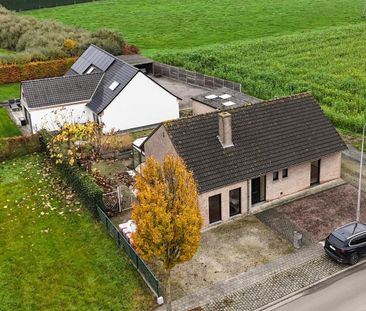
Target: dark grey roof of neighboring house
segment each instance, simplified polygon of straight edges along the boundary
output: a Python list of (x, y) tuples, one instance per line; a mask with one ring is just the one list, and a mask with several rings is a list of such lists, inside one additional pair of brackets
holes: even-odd
[[(255, 104), (263, 101), (263, 100), (247, 95), (225, 87), (223, 87), (192, 97), (192, 99), (216, 109), (223, 110), (235, 108), (245, 105), (250, 104)], [(228, 105), (223, 104), (228, 102)], [(210, 98), (214, 96), (216, 98)]]
[[(65, 76), (76, 75), (80, 75), (78, 73), (71, 68), (65, 73), (64, 77)], [(94, 69), (91, 73), (102, 73), (104, 72), (95, 66), (94, 67), (93, 65)], [(87, 71), (86, 69), (85, 71)], [(87, 74), (86, 72), (85, 74)]]
[[(91, 102), (87, 106), (93, 111), (98, 114), (104, 110), (112, 101), (125, 87), (134, 77), (139, 71), (138, 69), (116, 58), (115, 60), (108, 69), (105, 73), (103, 78)], [(118, 87), (113, 91), (109, 89), (110, 85), (115, 81), (119, 83)]]
[[(78, 101), (86, 96), (86, 88), (90, 93), (92, 85), (94, 85), (93, 96), (87, 106), (93, 111), (98, 114), (102, 112), (136, 75), (140, 70), (92, 44), (76, 61), (73, 65), (63, 77), (57, 78), (57, 93), (51, 96), (55, 97), (55, 102), (59, 103), (63, 99), (69, 102)], [(49, 79), (43, 79), (41, 80), (34, 80), (33, 90), (28, 89), (29, 97), (47, 97), (44, 93), (44, 89), (55, 88), (54, 82)], [(68, 85), (70, 81), (86, 81), (87, 84), (83, 90), (77, 83), (73, 89)], [(104, 75), (96, 84), (92, 84), (93, 78), (88, 78), (89, 75)], [(41, 107), (50, 104), (44, 100), (32, 107)], [(115, 80), (119, 85), (113, 90), (109, 88)], [(91, 74), (85, 74), (92, 65), (95, 68)], [(28, 80), (24, 85), (33, 82)], [(78, 89), (80, 90), (80, 94), (76, 94)], [(160, 85), (164, 89), (170, 93), (170, 92)], [(64, 94), (61, 94), (63, 89)]]
[(65, 76), (76, 75), (79, 74), (71, 68), (65, 73), (64, 77)]
[(103, 73), (93, 73), (95, 74), (81, 75), (72, 75), (54, 78), (31, 80), (22, 82), (22, 87), (25, 99), (29, 108), (39, 108), (58, 105), (75, 102), (86, 101), (91, 99), (95, 91), (103, 76)]
[(90, 45), (71, 67), (73, 70), (79, 74), (84, 74), (87, 69), (92, 65), (98, 68), (104, 72), (109, 68), (114, 61), (115, 61), (116, 57), (94, 45)]
[(176, 120), (165, 122), (164, 125), (178, 153), (193, 172), (198, 183), (200, 191), (203, 192), (252, 178), (296, 164), (314, 160), (331, 153), (342, 151), (347, 148), (331, 123), (325, 115), (312, 95), (306, 93), (268, 101), (233, 109), (228, 111), (232, 116), (232, 127), (233, 147), (223, 148), (218, 139), (218, 112), (214, 112)]

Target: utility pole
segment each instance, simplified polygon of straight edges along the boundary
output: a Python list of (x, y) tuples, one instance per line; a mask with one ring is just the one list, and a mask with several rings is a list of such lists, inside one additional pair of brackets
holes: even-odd
[(356, 221), (359, 222), (360, 218), (360, 212), (361, 194), (362, 177), (363, 161), (364, 142), (365, 135), (366, 123), (365, 123), (363, 127), (362, 140), (361, 150), (360, 163), (359, 175), (358, 194), (357, 206), (356, 215)]

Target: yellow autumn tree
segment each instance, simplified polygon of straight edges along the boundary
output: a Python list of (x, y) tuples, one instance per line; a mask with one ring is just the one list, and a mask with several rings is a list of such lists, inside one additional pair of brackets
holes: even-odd
[(133, 206), (132, 217), (137, 226), (137, 231), (132, 235), (138, 253), (147, 261), (157, 260), (163, 263), (167, 275), (167, 310), (171, 310), (171, 292), (170, 277), (171, 271), (176, 265), (189, 260), (194, 256), (200, 244), (202, 219), (198, 208), (198, 194), (196, 185), (192, 172), (188, 171), (182, 159), (168, 155), (161, 164), (155, 159), (151, 157), (147, 159), (140, 175), (136, 177), (137, 201)]
[(70, 165), (74, 165), (79, 160), (89, 161), (94, 159), (98, 152), (100, 137), (102, 126), (94, 122), (86, 122), (88, 123), (64, 124), (58, 134), (53, 137), (48, 147), (51, 158), (55, 159), (56, 163), (59, 164), (65, 162), (69, 163)]

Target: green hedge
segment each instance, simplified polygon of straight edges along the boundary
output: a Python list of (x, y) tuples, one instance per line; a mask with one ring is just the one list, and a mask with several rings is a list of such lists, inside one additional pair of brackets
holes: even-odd
[[(71, 166), (67, 163), (60, 164), (54, 164), (60, 172), (63, 177), (66, 181), (73, 189), (78, 195), (84, 204), (97, 216), (97, 206), (99, 206), (105, 210), (105, 206), (103, 200), (103, 190), (99, 187), (91, 176), (84, 170), (78, 166)], [(48, 154), (48, 149), (47, 147), (50, 142), (52, 138), (51, 134), (44, 130), (41, 130), (39, 133), (42, 150)]]
[(5, 138), (0, 138), (0, 159), (1, 161), (12, 158), (25, 155), (36, 152), (40, 152), (41, 148), (39, 137), (38, 135), (33, 135), (31, 136), (21, 136)]

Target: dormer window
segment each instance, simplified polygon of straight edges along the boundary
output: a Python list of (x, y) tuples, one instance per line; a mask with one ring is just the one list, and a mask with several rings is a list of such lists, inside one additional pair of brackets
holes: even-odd
[(116, 81), (114, 81), (109, 87), (109, 89), (113, 91), (117, 88), (120, 83)]
[(93, 72), (95, 68), (94, 66), (90, 66), (86, 73), (87, 74), (89, 74)]

